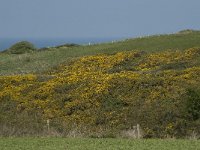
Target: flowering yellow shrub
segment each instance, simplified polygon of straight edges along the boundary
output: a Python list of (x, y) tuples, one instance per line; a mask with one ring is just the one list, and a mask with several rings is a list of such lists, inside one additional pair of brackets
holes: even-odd
[(151, 54), (147, 56), (143, 62), (142, 60), (138, 67), (139, 70), (146, 70), (155, 69), (159, 68), (160, 65), (165, 64), (165, 65), (168, 64), (178, 62), (184, 61), (188, 61), (192, 59), (196, 56), (200, 54), (200, 49), (198, 48), (193, 48), (189, 49), (184, 51), (184, 52), (176, 50), (177, 51), (168, 51), (157, 53)]
[(28, 74), (30, 75), (24, 75), (8, 76), (0, 76), (0, 82), (1, 86), (0, 87), (1, 87), (0, 94), (0, 99), (4, 96), (9, 96), (16, 100), (19, 99), (20, 99), (20, 95), (23, 90), (24, 89), (34, 84), (35, 84), (36, 78), (36, 76), (34, 75)]
[[(132, 126), (137, 123), (141, 123), (144, 128), (149, 130), (155, 123), (159, 123), (159, 118), (169, 116), (169, 120), (165, 119), (160, 125), (165, 132), (174, 129), (177, 122), (170, 118), (180, 114), (176, 106), (181, 104), (181, 96), (185, 94), (187, 87), (200, 85), (200, 68), (199, 64), (178, 70), (174, 69), (162, 69), (162, 66), (168, 64), (174, 64), (182, 62), (189, 63), (196, 59), (200, 53), (198, 48), (184, 51), (167, 51), (150, 54), (141, 54), (137, 51), (122, 52), (111, 55), (99, 55), (82, 57), (67, 64), (63, 64), (53, 73), (43, 75), (44, 80), (40, 80), (39, 75), (33, 75), (29, 74), (25, 75), (5, 76), (0, 76), (0, 102), (7, 98), (11, 101), (17, 102), (18, 111), (38, 111), (42, 112), (43, 118), (50, 119), (59, 118), (69, 123), (74, 122), (77, 124), (87, 124), (95, 126), (104, 125), (114, 127)], [(120, 70), (114, 70), (117, 66)], [(193, 64), (197, 62), (196, 60)]]

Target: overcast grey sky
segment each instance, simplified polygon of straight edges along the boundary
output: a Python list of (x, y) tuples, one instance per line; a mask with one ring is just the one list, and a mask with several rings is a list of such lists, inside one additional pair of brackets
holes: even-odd
[(0, 0), (0, 37), (6, 38), (9, 37), (13, 38), (30, 37), (64, 37), (73, 38), (80, 37), (78, 38), (87, 37), (134, 37), (143, 35), (175, 32), (184, 29), (200, 29), (200, 0)]

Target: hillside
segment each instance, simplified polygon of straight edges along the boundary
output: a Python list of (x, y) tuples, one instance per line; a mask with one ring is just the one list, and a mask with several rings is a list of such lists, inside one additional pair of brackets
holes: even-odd
[[(113, 44), (109, 43), (107, 44), (88, 46), (72, 49), (63, 49), (34, 53), (31, 56), (30, 62), (37, 60), (39, 68), (42, 62), (50, 62), (50, 57), (53, 62), (48, 65), (63, 63), (54, 68), (42, 73), (32, 73), (21, 75), (16, 75), (0, 76), (0, 135), (6, 136), (19, 135), (42, 135), (49, 134), (57, 136), (67, 136), (73, 134), (85, 136), (100, 137), (115, 137), (139, 123), (143, 131), (143, 137), (181, 137), (190, 136), (193, 134), (200, 134), (200, 76), (200, 48), (194, 48), (184, 49), (193, 46), (199, 46), (197, 40), (200, 36), (196, 33), (191, 35), (189, 34), (157, 36), (147, 38), (129, 40)], [(12, 60), (9, 65), (17, 61), (16, 57), (22, 61), (30, 55), (13, 56)], [(151, 42), (144, 42), (140, 47), (135, 44), (129, 44), (138, 41), (147, 41), (151, 38)], [(152, 41), (159, 39), (166, 42), (157, 44)], [(26, 66), (27, 70), (23, 72), (34, 72), (35, 70)], [(45, 120), (50, 120), (50, 128), (49, 131)], [(11, 58), (7, 55), (2, 62), (5, 62)], [(12, 74), (8, 69), (1, 74)], [(16, 65), (24, 69), (20, 62)], [(40, 70), (42, 71), (47, 70), (46, 66)], [(18, 72), (14, 68), (13, 74)], [(120, 49), (129, 51), (122, 51), (118, 52)], [(174, 50), (163, 50), (170, 48)], [(76, 56), (76, 59), (69, 59)], [(140, 50), (130, 50), (135, 48)], [(68, 56), (65, 61), (66, 54)], [(40, 58), (47, 58), (43, 60)]]
[(97, 44), (89, 46), (85, 46), (65, 47), (59, 47), (49, 48), (48, 50), (29, 53), (23, 54), (10, 54), (0, 53), (0, 75), (19, 74), (33, 73), (34, 72), (38, 73), (43, 72), (57, 66), (62, 63), (65, 63), (73, 59), (78, 57), (99, 54), (112, 54), (118, 52), (130, 50), (139, 50), (144, 51), (149, 53), (159, 51), (167, 50), (169, 49), (174, 50), (178, 49), (183, 50), (194, 47), (200, 47), (200, 31), (183, 31), (176, 34), (162, 35), (158, 35), (125, 40), (112, 43), (107, 43)]

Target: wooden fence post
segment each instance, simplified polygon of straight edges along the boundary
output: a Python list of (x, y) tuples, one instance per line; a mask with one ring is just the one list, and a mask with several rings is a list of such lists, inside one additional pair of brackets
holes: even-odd
[(141, 125), (137, 124), (137, 138), (140, 138), (141, 136), (140, 130), (140, 126)]
[(50, 127), (50, 121), (51, 120), (47, 119), (47, 129), (49, 133)]

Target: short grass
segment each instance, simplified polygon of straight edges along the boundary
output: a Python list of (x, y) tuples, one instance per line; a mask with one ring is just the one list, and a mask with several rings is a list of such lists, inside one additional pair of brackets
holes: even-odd
[(3, 150), (199, 150), (200, 148), (200, 141), (196, 140), (170, 140), (152, 139), (144, 140), (122, 139), (101, 139), (81, 138), (0, 138), (0, 149)]
[(89, 55), (93, 55), (103, 53), (113, 53), (121, 51), (130, 50), (141, 50), (149, 52), (166, 50), (167, 49), (187, 49), (193, 47), (200, 47), (200, 32), (196, 31), (198, 32), (193, 32), (185, 34), (158, 35), (146, 37), (139, 38), (129, 39), (122, 41), (111, 43), (105, 43), (85, 46), (83, 45), (78, 47), (66, 48), (58, 48), (47, 51), (36, 52), (25, 54), (18, 55), (14, 55), (2, 53), (0, 53), (0, 75), (17, 74), (30, 73), (37, 72), (41, 72), (58, 65), (62, 63), (78, 57)]

